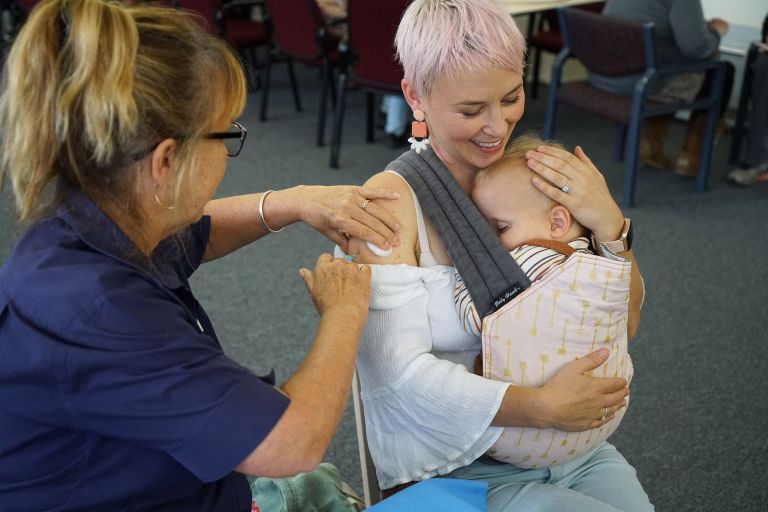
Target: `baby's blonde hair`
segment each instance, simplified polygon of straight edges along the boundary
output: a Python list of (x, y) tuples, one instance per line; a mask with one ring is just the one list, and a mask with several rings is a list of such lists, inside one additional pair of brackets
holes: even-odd
[[(537, 174), (527, 166), (527, 152), (536, 150), (541, 146), (555, 147), (564, 150), (568, 150), (565, 146), (558, 142), (550, 140), (544, 140), (532, 132), (527, 132), (512, 141), (500, 159), (478, 173), (475, 180), (475, 187), (481, 186), (493, 178), (510, 172), (521, 172), (526, 174), (529, 178)], [(558, 203), (530, 184), (531, 192), (539, 197), (542, 207), (550, 209)], [(574, 218), (573, 222), (579, 235), (584, 237), (586, 230)], [(511, 164), (518, 164), (514, 171), (510, 169)]]
[(236, 56), (222, 41), (208, 34), (197, 16), (174, 9), (149, 6), (127, 7), (119, 3), (100, 0), (44, 0), (35, 7), (16, 39), (6, 63), (0, 103), (0, 179), (10, 176), (20, 221), (29, 220), (57, 201), (47, 192), (59, 181), (79, 188), (93, 198), (100, 198), (122, 207), (127, 215), (137, 219), (135, 165), (166, 137), (177, 141), (173, 164), (176, 170), (176, 197), (197, 162), (197, 141), (216, 121), (235, 118), (242, 110), (246, 97), (243, 71)]
[(481, 183), (503, 172), (508, 172), (509, 163), (519, 163), (532, 177), (535, 173), (527, 167), (526, 162), (527, 161), (526, 154), (530, 151), (536, 151), (538, 147), (545, 145), (555, 147), (561, 149), (566, 150), (565, 146), (558, 142), (549, 140), (544, 140), (532, 132), (528, 132), (513, 140), (499, 159), (489, 166), (481, 170), (476, 177), (475, 183)]

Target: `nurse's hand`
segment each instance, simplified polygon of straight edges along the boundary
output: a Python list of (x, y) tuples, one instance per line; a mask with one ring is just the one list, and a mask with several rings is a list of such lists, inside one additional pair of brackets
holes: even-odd
[(526, 154), (528, 167), (538, 175), (532, 178), (534, 185), (547, 196), (566, 207), (580, 224), (590, 231), (600, 240), (615, 240), (619, 238), (624, 224), (623, 214), (612, 197), (602, 174), (578, 145), (573, 153), (550, 146), (540, 146), (537, 151), (531, 151)]
[(301, 208), (301, 220), (321, 233), (347, 252), (349, 238), (359, 238), (386, 250), (401, 243), (397, 235), (400, 228), (399, 223), (390, 212), (370, 200), (377, 199), (396, 199), (400, 197), (398, 193), (383, 189), (357, 186), (306, 186), (297, 188), (300, 194)]
[(341, 259), (334, 259), (330, 254), (324, 253), (318, 257), (314, 271), (303, 268), (299, 271), (311, 296), (316, 309), (321, 316), (332, 310), (347, 318), (346, 321), (364, 321), (367, 315), (370, 292), (371, 269), (369, 265), (360, 265)]

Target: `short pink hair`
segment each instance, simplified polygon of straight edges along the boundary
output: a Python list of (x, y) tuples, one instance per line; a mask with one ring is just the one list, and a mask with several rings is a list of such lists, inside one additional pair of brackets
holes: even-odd
[(460, 73), (493, 69), (503, 69), (522, 74), (526, 49), (525, 40), (513, 19), (496, 0), (414, 0), (406, 10), (397, 31), (395, 41), (398, 57), (404, 68), (404, 77), (419, 94), (428, 96), (437, 81), (454, 78)]

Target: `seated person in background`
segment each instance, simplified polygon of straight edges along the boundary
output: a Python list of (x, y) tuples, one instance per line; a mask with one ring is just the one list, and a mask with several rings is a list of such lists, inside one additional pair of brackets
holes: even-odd
[(346, 25), (345, 21), (347, 14), (347, 0), (316, 0), (322, 14), (325, 19), (329, 32), (340, 39), (346, 38)]
[[(721, 38), (728, 30), (728, 22), (718, 18), (705, 20), (700, 0), (608, 0), (602, 14), (640, 23), (653, 22), (654, 27), (659, 64), (669, 64), (718, 58), (718, 50)], [(661, 169), (670, 169), (674, 167), (677, 173), (685, 177), (695, 177), (698, 171), (701, 142), (707, 113), (701, 111), (695, 111), (688, 123), (681, 151), (675, 163), (664, 152), (664, 141), (667, 130), (673, 119), (673, 114), (649, 118), (643, 122), (639, 158), (648, 166)], [(655, 100), (691, 100), (710, 86), (703, 73), (690, 73), (659, 81), (654, 87), (652, 95)], [(632, 96), (638, 76), (615, 78), (590, 73), (589, 80), (594, 86), (611, 92)], [(728, 104), (733, 82), (734, 66), (726, 61), (726, 73), (721, 102), (721, 116)]]
[(768, 15), (763, 22), (761, 41), (758, 45), (758, 53), (752, 65), (751, 96), (751, 103), (747, 118), (747, 148), (744, 162), (745, 168), (733, 169), (727, 176), (728, 182), (736, 185), (749, 186), (759, 182), (768, 182)]
[(382, 99), (382, 109), (386, 116), (385, 131), (387, 135), (390, 147), (394, 148), (406, 145), (409, 135), (405, 129), (409, 127), (410, 109), (402, 94), (387, 94)]
[[(610, 350), (609, 359), (594, 371), (596, 375), (622, 377), (630, 381), (634, 372), (627, 350), (630, 262), (619, 257), (603, 257), (592, 254), (586, 231), (573, 217), (566, 207), (554, 201), (535, 188), (530, 181), (534, 173), (526, 165), (526, 154), (544, 145), (565, 148), (531, 135), (524, 135), (514, 141), (501, 159), (478, 173), (472, 194), (473, 201), (497, 233), (502, 244), (530, 279), (530, 287), (483, 321), (479, 316), (461, 276), (456, 272), (455, 303), (467, 333), (479, 336), (483, 325), (482, 376), (529, 387), (542, 385), (565, 363), (584, 356), (603, 346)], [(610, 422), (591, 430), (576, 433), (553, 429), (508, 427), (488, 452), (495, 459), (522, 467), (549, 467), (579, 457), (607, 438), (617, 429), (626, 409), (621, 409)]]

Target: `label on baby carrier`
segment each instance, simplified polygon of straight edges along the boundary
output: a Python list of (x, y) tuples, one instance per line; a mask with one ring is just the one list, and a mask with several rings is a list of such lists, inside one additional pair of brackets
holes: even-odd
[(525, 289), (520, 283), (515, 283), (492, 302), (492, 306), (493, 310), (497, 310), (505, 304), (516, 297), (520, 293)]

